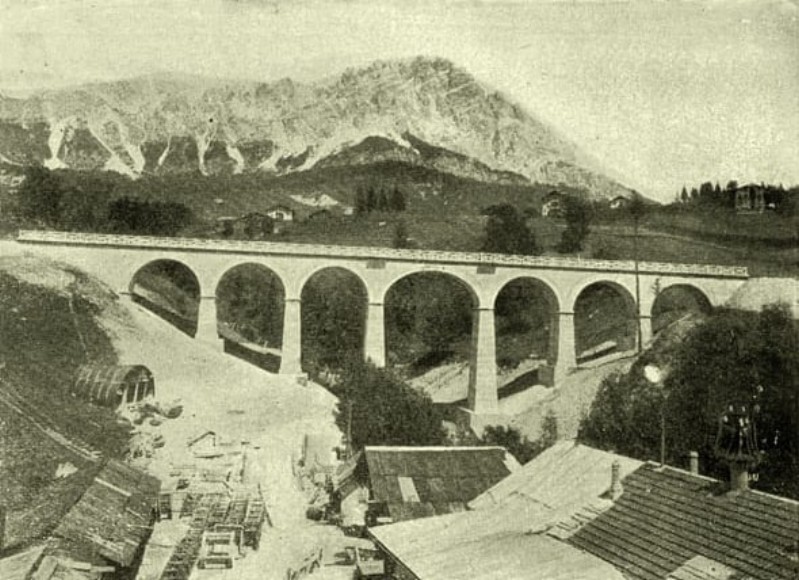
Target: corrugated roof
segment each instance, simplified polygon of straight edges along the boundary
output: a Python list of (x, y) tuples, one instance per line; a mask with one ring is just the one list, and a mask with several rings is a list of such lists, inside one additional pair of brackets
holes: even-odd
[(124, 401), (128, 388), (139, 382), (149, 392), (139, 394), (139, 399), (148, 394), (154, 394), (154, 384), (152, 374), (147, 368), (141, 365), (83, 365), (78, 370), (77, 377), (69, 392), (95, 404), (117, 408)]
[(650, 580), (668, 578), (681, 569), (677, 577), (686, 572), (686, 563), (699, 556), (736, 571), (735, 579), (751, 578), (761, 580), (796, 580), (799, 576), (799, 563), (791, 560), (788, 552), (799, 538), (799, 503), (754, 491), (744, 491), (737, 494), (723, 493), (723, 484), (709, 478), (696, 476), (681, 470), (647, 464), (623, 479), (624, 492), (610, 508), (585, 525), (567, 540), (574, 546), (588, 551), (612, 564), (631, 579)]
[[(378, 501), (386, 503), (391, 517), (397, 521), (465, 510), (466, 503), (508, 475), (510, 471), (505, 461), (506, 451), (499, 447), (365, 447), (364, 452), (368, 467), (369, 480), (374, 498)], [(416, 492), (416, 497), (402, 492), (410, 490), (410, 482)]]
[(30, 574), (41, 558), (44, 548), (43, 546), (38, 546), (17, 554), (0, 559), (0, 579), (5, 580), (27, 580)]
[(55, 536), (64, 540), (67, 552), (86, 550), (79, 555), (99, 555), (124, 567), (130, 565), (140, 545), (149, 533), (153, 511), (160, 487), (159, 480), (118, 461), (111, 460), (101, 470), (76, 504), (65, 516), (55, 531)]
[(595, 504), (611, 485), (611, 464), (619, 460), (622, 474), (628, 473), (642, 464), (637, 461), (565, 441), (557, 444), (501, 481), (470, 503), (471, 511), (370, 528), (370, 532), (381, 545), (420, 579), (439, 580), (468, 578), (619, 579), (624, 577), (610, 565), (598, 558), (542, 533), (532, 534), (532, 530), (542, 532), (583, 508)]

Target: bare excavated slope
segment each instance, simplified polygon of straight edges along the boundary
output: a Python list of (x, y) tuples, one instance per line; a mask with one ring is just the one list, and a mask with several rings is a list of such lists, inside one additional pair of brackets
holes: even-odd
[[(467, 72), (447, 60), (421, 57), (409, 60), (379, 62), (306, 85), (285, 79), (276, 82), (218, 81), (194, 77), (158, 75), (38, 93), (26, 99), (0, 98), (0, 161), (19, 164), (42, 163), (52, 168), (107, 169), (134, 176), (155, 172), (176, 173), (231, 174), (258, 170), (282, 173), (307, 169), (318, 163), (363, 163), (365, 158), (402, 157), (418, 164), (475, 179), (522, 179), (584, 188), (606, 198), (628, 191), (587, 163), (575, 146), (516, 103), (480, 83)], [(355, 147), (371, 137), (384, 140), (375, 152), (364, 146), (342, 157), (342, 152)]]

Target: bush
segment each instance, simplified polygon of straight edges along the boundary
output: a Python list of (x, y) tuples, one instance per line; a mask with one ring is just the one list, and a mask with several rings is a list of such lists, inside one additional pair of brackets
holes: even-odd
[(373, 364), (358, 361), (347, 365), (334, 392), (339, 398), (335, 414), (336, 423), (343, 433), (351, 436), (349, 443), (354, 452), (368, 445), (440, 445), (444, 443), (446, 435), (442, 425), (443, 415), (427, 394), (416, 391), (390, 370), (376, 368)]

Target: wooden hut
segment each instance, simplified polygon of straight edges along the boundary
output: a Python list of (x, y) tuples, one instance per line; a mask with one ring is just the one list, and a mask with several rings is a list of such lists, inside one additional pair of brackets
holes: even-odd
[(74, 396), (100, 406), (117, 409), (123, 405), (138, 402), (155, 394), (154, 378), (151, 372), (147, 367), (140, 365), (84, 365), (79, 368), (77, 378), (71, 388), (70, 393)]

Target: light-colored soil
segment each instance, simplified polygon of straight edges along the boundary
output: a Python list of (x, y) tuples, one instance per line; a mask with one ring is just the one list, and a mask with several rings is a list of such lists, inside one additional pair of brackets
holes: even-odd
[[(248, 442), (245, 478), (247, 484), (260, 484), (275, 528), (265, 526), (259, 551), (248, 550), (231, 570), (196, 570), (191, 578), (254, 580), (285, 579), (287, 568), (297, 563), (311, 550), (319, 546), (327, 547), (327, 561), (342, 547), (352, 542), (336, 528), (305, 519), (307, 498), (297, 485), (291, 464), (299, 455), (303, 435), (313, 433), (325, 436), (332, 447), (340, 443), (340, 435), (333, 421), (335, 398), (321, 387), (310, 382), (303, 386), (294, 380), (270, 374), (221, 352), (221, 348), (205, 345), (181, 333), (139, 306), (129, 303), (127, 320), (117, 316), (105, 321), (123, 364), (141, 363), (149, 367), (155, 375), (157, 399), (165, 403), (180, 402), (184, 411), (177, 419), (165, 419), (158, 427), (145, 422), (138, 430), (161, 435), (166, 444), (139, 465), (168, 482), (174, 466), (202, 462), (194, 457), (187, 445), (189, 439), (208, 430), (215, 431), (222, 440), (232, 443)], [(183, 533), (166, 519), (155, 527), (163, 544), (173, 528), (172, 535)], [(352, 568), (326, 566), (323, 570), (333, 578), (337, 572), (351, 578)]]

